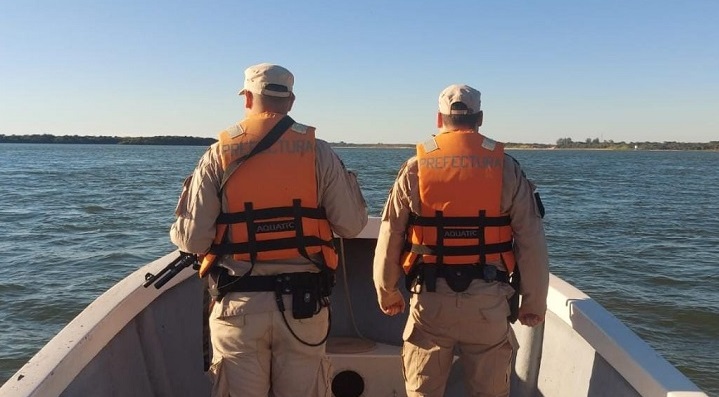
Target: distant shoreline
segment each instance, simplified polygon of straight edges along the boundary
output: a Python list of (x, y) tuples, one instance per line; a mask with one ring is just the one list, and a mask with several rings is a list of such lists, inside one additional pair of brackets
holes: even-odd
[[(182, 136), (121, 137), (103, 136), (57, 136), (49, 134), (19, 135), (6, 135), (0, 134), (0, 143), (78, 144), (101, 144), (198, 146), (208, 146), (216, 142), (216, 138), (209, 138)], [(641, 150), (710, 151), (719, 151), (719, 141), (712, 141), (704, 143), (678, 142), (620, 142), (592, 140), (588, 139), (583, 142), (574, 142), (568, 138), (558, 139), (557, 144), (521, 143), (506, 142), (504, 146), (508, 149), (543, 150), (581, 149), (625, 151)], [(413, 149), (415, 144), (385, 144), (381, 143), (367, 144), (349, 143), (343, 142), (329, 142), (333, 148), (344, 149), (366, 148), (377, 149)]]

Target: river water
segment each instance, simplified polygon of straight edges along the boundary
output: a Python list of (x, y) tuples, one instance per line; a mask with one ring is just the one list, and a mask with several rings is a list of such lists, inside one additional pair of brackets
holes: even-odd
[[(602, 304), (710, 395), (719, 395), (719, 240), (719, 152), (689, 152), (510, 150), (510, 154), (520, 161), (527, 175), (537, 183), (547, 210), (545, 222), (549, 246), (551, 271), (580, 289)], [(183, 178), (191, 172), (205, 148), (177, 146), (0, 144), (0, 279), (0, 383), (4, 382), (78, 313), (105, 290), (141, 266), (173, 250), (167, 234)], [(401, 163), (414, 152), (410, 149), (361, 149), (336, 149), (347, 167), (357, 172), (372, 215), (378, 216)]]

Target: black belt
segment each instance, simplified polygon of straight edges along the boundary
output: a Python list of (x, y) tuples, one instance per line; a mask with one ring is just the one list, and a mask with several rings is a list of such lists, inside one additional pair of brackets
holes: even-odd
[(210, 289), (210, 294), (219, 299), (226, 294), (230, 292), (278, 292), (284, 294), (291, 294), (295, 289), (302, 288), (317, 288), (321, 296), (329, 296), (334, 282), (334, 278), (332, 272), (322, 272), (318, 273), (306, 272), (285, 273), (274, 275), (250, 276), (237, 277), (229, 275), (226, 269), (218, 266), (211, 274), (214, 285)]
[(223, 292), (266, 292), (275, 291), (275, 287), (282, 275), (254, 276), (235, 277), (227, 275), (221, 278)]
[(407, 279), (408, 283), (407, 287), (409, 291), (416, 290), (417, 286), (422, 285), (426, 286), (428, 292), (436, 292), (436, 278), (444, 278), (450, 288), (456, 292), (461, 292), (465, 291), (473, 280), (477, 279), (481, 279), (487, 282), (509, 282), (509, 276), (507, 272), (498, 270), (495, 266), (474, 264), (468, 265), (451, 265), (419, 264), (410, 273)]
[(495, 266), (489, 265), (441, 265), (437, 267), (437, 277), (441, 277), (446, 279), (451, 278), (464, 277), (468, 277), (472, 279), (481, 279), (487, 282), (497, 281), (500, 282), (508, 283), (509, 279), (508, 273), (503, 271), (498, 270)]

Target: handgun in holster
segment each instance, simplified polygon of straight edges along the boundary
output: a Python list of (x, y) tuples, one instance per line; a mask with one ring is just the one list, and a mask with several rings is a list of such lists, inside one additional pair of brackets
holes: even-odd
[(508, 300), (510, 310), (510, 314), (507, 318), (510, 323), (515, 323), (518, 318), (519, 311), (520, 295), (521, 274), (518, 263), (509, 278), (509, 282), (510, 286), (514, 289), (514, 293)]

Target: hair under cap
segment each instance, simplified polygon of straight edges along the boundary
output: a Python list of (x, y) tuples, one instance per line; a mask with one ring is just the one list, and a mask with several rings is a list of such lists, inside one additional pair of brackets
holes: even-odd
[[(454, 84), (444, 89), (439, 96), (439, 112), (446, 115), (457, 115), (474, 114), (480, 112), (481, 102), (481, 93), (477, 90), (467, 85), (462, 85)], [(466, 109), (452, 109), (452, 104), (461, 103), (465, 105)]]
[(244, 73), (245, 77), (243, 89), (239, 93), (240, 95), (248, 91), (257, 94), (278, 97), (289, 97), (292, 92), (294, 81), (294, 77), (290, 71), (281, 66), (268, 63), (263, 63), (251, 66), (246, 69)]

